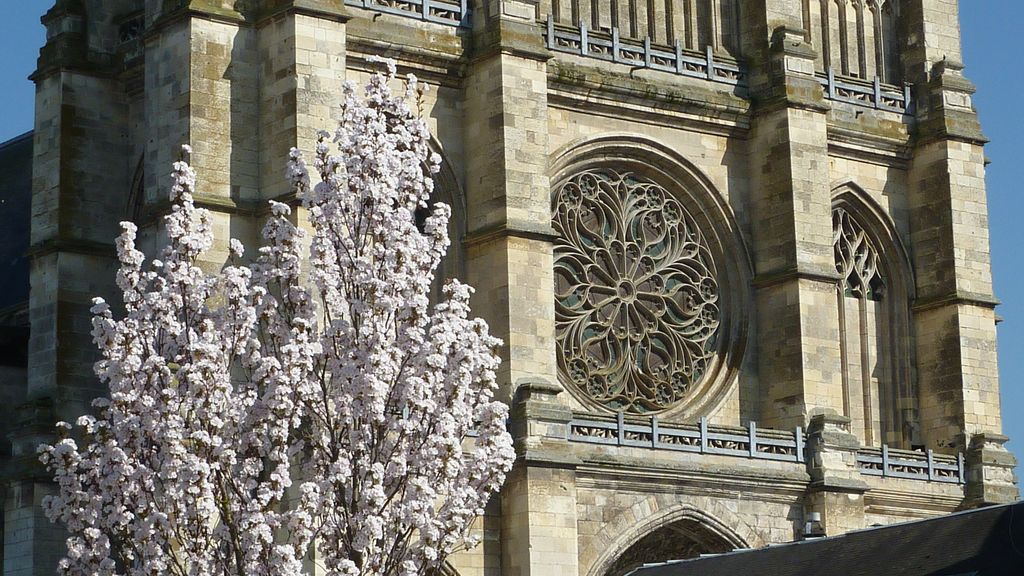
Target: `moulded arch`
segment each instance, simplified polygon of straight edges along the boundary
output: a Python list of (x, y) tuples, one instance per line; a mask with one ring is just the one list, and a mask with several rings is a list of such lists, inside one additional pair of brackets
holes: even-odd
[[(743, 518), (723, 505), (710, 504), (707, 511), (689, 503), (680, 504), (660, 511), (655, 497), (651, 496), (636, 503), (609, 522), (593, 537), (589, 547), (591, 553), (596, 549), (601, 551), (584, 574), (588, 576), (605, 576), (615, 565), (618, 559), (643, 539), (663, 529), (685, 522), (693, 522), (699, 525), (705, 535), (732, 549), (764, 546), (767, 542)], [(649, 510), (659, 510), (651, 515)]]
[(438, 154), (441, 158), (439, 172), (434, 176), (435, 186), (434, 191), (435, 199), (443, 201), (451, 206), (453, 214), (453, 220), (458, 219), (460, 239), (465, 232), (466, 226), (466, 203), (464, 191), (453, 169), (452, 164), (442, 145), (432, 133), (430, 137), (429, 145), (432, 152)]
[(450, 242), (448, 251), (435, 272), (435, 279), (432, 289), (434, 301), (441, 301), (441, 288), (446, 278), (465, 278), (464, 241), (467, 229), (467, 214), (465, 194), (448, 157), (439, 141), (431, 134), (429, 145), (432, 153), (438, 154), (441, 159), (439, 170), (434, 176), (434, 186), (429, 205), (441, 202), (451, 207), (451, 216), (448, 227)]
[[(669, 146), (646, 136), (629, 133), (614, 133), (570, 142), (555, 153), (549, 168), (552, 200), (566, 180), (583, 171), (602, 168), (631, 173), (650, 179), (673, 194), (692, 211), (692, 215), (711, 245), (721, 290), (721, 305), (724, 329), (719, 334), (720, 340), (716, 364), (681, 403), (662, 412), (665, 417), (691, 418), (712, 413), (728, 395), (730, 385), (735, 379), (745, 350), (750, 318), (750, 280), (753, 275), (753, 263), (736, 218), (726, 199), (707, 176), (696, 166)], [(583, 405), (593, 405), (589, 400), (570, 385), (569, 390)]]

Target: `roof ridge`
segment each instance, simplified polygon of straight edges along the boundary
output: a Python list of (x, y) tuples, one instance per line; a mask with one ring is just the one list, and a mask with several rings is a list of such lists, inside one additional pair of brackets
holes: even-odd
[(3, 142), (0, 142), (0, 151), (19, 143), (24, 140), (32, 137), (34, 130), (28, 130), (28, 131)]

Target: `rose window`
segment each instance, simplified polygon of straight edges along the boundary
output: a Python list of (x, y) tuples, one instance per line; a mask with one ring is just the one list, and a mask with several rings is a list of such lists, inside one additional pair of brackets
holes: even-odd
[(683, 205), (661, 186), (631, 174), (602, 169), (580, 173), (564, 183), (554, 196), (554, 227), (560, 236), (555, 248), (556, 328), (560, 377), (578, 393), (609, 409), (637, 413), (661, 411), (677, 405), (702, 380), (715, 356), (721, 315), (718, 305), (719, 291), (714, 264), (707, 242)]

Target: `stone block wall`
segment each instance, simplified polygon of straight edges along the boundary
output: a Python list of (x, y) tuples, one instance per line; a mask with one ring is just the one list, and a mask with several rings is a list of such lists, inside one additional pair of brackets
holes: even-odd
[[(33, 196), (30, 362), (12, 452), (27, 457), (57, 417), (72, 418), (100, 391), (91, 373), (88, 299), (110, 294), (117, 220), (135, 214), (145, 226), (143, 245), (151, 253), (160, 244), (159, 213), (166, 205), (167, 173), (181, 143), (191, 144), (200, 182), (197, 203), (212, 210), (217, 242), (206, 266), (222, 265), (231, 236), (254, 246), (268, 199), (290, 199), (283, 165), (290, 147), (311, 153), (317, 129), (334, 127), (343, 80), (364, 81), (377, 54), (397, 58), (400, 74), (414, 73), (430, 87), (421, 104), (444, 160), (438, 196), (454, 205), (453, 252), (444, 274), (461, 275), (476, 287), (473, 308), (502, 340), (501, 396), (512, 403), (519, 458), (504, 490), (472, 528), (483, 545), (451, 558), (449, 571), (468, 576), (573, 574), (611, 576), (635, 555), (680, 554), (777, 543), (800, 537), (811, 512), (818, 512), (828, 534), (1008, 499), (1017, 493), (1001, 428), (984, 181), (983, 138), (969, 99), (973, 89), (962, 73), (955, 0), (906, 0), (901, 16), (907, 36), (901, 77), (913, 83), (914, 108), (906, 114), (827, 98), (818, 75), (822, 56), (805, 40), (803, 3), (798, 0), (738, 0), (740, 46), (712, 45), (712, 56), (743, 56), (744, 80), (733, 84), (550, 49), (543, 17), (556, 6), (520, 0), (479, 0), (462, 27), (344, 5), (340, 0), (225, 2), (61, 2), (45, 19), (52, 32), (38, 70)], [(668, 425), (708, 418), (711, 424), (791, 430), (811, 425), (814, 440), (805, 461), (775, 461), (672, 450), (574, 442), (568, 433), (574, 414), (609, 415), (559, 377), (554, 292), (553, 189), (578, 169), (619, 166), (663, 183), (697, 215), (717, 259), (725, 338), (711, 374), (683, 403), (659, 415)], [(843, 202), (861, 207), (856, 216), (884, 255), (887, 297), (902, 309), (871, 316), (893, 324), (894, 343), (865, 342), (863, 355), (843, 350), (859, 323), (840, 319), (840, 302), (856, 302), (837, 272), (833, 210)], [(4, 576), (51, 573), (61, 533), (46, 522), (37, 505), (48, 486), (29, 464), (17, 465), (4, 491)], [(968, 485), (861, 475), (856, 451), (886, 441), (948, 453), (968, 451)], [(897, 388), (884, 393), (862, 362), (886, 349), (906, 350)], [(141, 15), (145, 25), (138, 58), (111, 35), (127, 15)], [(850, 404), (860, 393), (851, 376), (873, 385), (868, 409)], [(883, 404), (899, 417), (885, 429)], [(671, 46), (659, 28), (650, 42)], [(666, 534), (681, 535), (672, 549)]]

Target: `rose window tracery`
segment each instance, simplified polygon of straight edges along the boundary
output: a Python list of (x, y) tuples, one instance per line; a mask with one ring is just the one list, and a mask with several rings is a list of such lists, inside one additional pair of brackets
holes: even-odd
[(661, 186), (632, 174), (603, 169), (581, 172), (564, 183), (554, 195), (553, 224), (560, 236), (555, 248), (556, 333), (561, 378), (591, 400), (611, 410), (641, 413), (665, 410), (679, 404), (708, 371), (716, 353), (721, 317), (717, 276), (709, 245), (685, 206)]
[(885, 289), (885, 284), (879, 269), (879, 254), (869, 239), (866, 232), (847, 211), (841, 208), (834, 208), (833, 215), (834, 251), (836, 268), (841, 277), (843, 292), (847, 295), (870, 300), (881, 300)]

